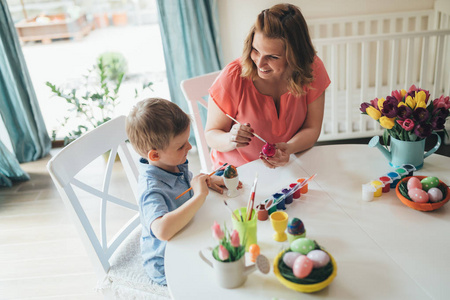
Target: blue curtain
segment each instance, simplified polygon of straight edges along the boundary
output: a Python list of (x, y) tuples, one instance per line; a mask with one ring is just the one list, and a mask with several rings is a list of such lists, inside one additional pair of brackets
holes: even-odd
[(10, 155), (4, 154), (6, 149), (2, 143), (2, 154), (0, 157), (0, 169), (4, 177), (14, 174), (13, 179), (20, 178), (20, 168), (16, 162), (26, 162), (36, 160), (48, 154), (51, 148), (51, 144), (32, 84), (18, 38), (16, 30), (5, 0), (0, 0), (0, 113), (13, 146), (14, 156)]
[[(180, 87), (180, 84), (182, 80), (222, 69), (222, 56), (219, 32), (217, 0), (157, 0), (160, 26), (170, 93), (171, 97), (171, 101), (180, 106), (184, 111), (188, 112), (188, 108)], [(194, 140), (191, 133), (192, 141)]]

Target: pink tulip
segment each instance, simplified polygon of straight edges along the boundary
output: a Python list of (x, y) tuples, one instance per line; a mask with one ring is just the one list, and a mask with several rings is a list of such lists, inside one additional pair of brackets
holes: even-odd
[(397, 122), (401, 127), (407, 131), (410, 131), (414, 129), (414, 122), (410, 119), (406, 119), (404, 120), (397, 120)]
[(433, 102), (434, 108), (441, 108), (450, 109), (450, 98), (449, 96), (445, 97), (443, 96), (445, 95), (441, 95), (440, 98), (435, 99)]
[(223, 261), (227, 260), (229, 258), (229, 254), (228, 250), (224, 247), (225, 246), (219, 245), (219, 250), (218, 252), (219, 258)]
[(398, 102), (402, 101), (403, 98), (402, 93), (402, 92), (398, 90), (394, 90), (394, 92), (393, 90), (391, 94)]
[(222, 240), (224, 236), (224, 233), (220, 227), (220, 226), (215, 220), (214, 223), (212, 227), (212, 234), (214, 238), (218, 240)]
[(233, 230), (233, 232), (232, 232), (230, 237), (231, 245), (234, 247), (239, 247), (240, 245), (240, 241), (239, 234), (237, 230)]

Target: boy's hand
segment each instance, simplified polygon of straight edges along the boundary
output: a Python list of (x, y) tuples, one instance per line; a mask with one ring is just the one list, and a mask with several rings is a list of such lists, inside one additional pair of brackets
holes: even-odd
[(203, 196), (205, 199), (209, 192), (208, 188), (211, 184), (210, 181), (210, 177), (206, 174), (200, 173), (202, 174), (197, 175), (192, 179), (191, 184), (192, 187), (194, 192), (194, 195)]
[[(211, 185), (210, 186), (211, 189), (217, 191), (218, 193), (223, 194), (223, 187), (225, 187), (223, 176), (212, 175), (210, 178)], [(243, 186), (241, 181), (240, 180), (237, 188), (239, 189), (243, 188), (241, 187)]]

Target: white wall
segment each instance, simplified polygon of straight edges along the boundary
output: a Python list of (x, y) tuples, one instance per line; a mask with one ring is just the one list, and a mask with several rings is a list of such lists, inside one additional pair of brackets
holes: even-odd
[[(289, 0), (288, 2), (298, 6), (301, 10), (306, 19), (358, 15), (383, 13), (399, 11), (408, 11), (433, 9), (435, 0), (332, 0)], [(220, 31), (224, 57), (224, 64), (228, 63), (241, 55), (244, 40), (247, 35), (250, 28), (256, 19), (257, 15), (263, 10), (283, 1), (269, 0), (218, 0), (219, 5)], [(450, 0), (436, 0), (445, 2)]]

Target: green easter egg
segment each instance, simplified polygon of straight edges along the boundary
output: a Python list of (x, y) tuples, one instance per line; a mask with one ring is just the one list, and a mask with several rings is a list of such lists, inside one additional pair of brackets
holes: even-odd
[(436, 177), (427, 177), (421, 180), (422, 185), (422, 189), (425, 191), (427, 191), (430, 189), (439, 185), (439, 179)]
[(293, 241), (290, 246), (292, 251), (300, 253), (305, 255), (309, 253), (310, 251), (315, 249), (315, 243), (313, 240), (306, 238), (300, 238)]

